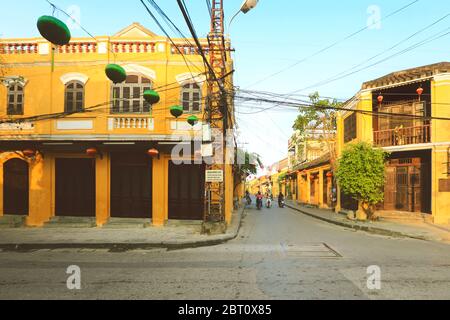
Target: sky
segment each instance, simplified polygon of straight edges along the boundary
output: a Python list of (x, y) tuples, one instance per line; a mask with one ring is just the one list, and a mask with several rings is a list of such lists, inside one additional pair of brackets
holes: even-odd
[[(308, 87), (348, 69), (371, 57), (384, 51), (450, 13), (450, 0), (419, 0), (408, 8), (390, 17), (390, 14), (415, 0), (349, 0), (345, 1), (325, 0), (306, 1), (302, 0), (260, 0), (257, 8), (245, 15), (239, 15), (228, 30), (234, 47), (235, 75), (235, 85), (243, 89), (288, 93)], [(260, 154), (265, 164), (269, 165), (286, 157), (288, 140), (292, 133), (292, 126), (297, 116), (297, 110), (283, 108), (256, 114), (249, 106), (238, 106), (237, 116), (240, 134), (240, 143), (250, 151)], [(138, 22), (158, 34), (163, 34), (145, 11), (139, 0), (51, 0), (55, 5), (78, 16), (82, 26), (96, 36), (113, 34), (134, 22)], [(321, 95), (345, 100), (352, 97), (361, 87), (362, 83), (399, 70), (450, 60), (450, 34), (444, 37), (350, 76), (323, 86), (311, 88), (299, 93), (307, 95), (317, 90)], [(51, 6), (44, 0), (22, 0), (19, 7), (15, 1), (1, 0), (0, 38), (29, 37), (39, 36), (36, 26), (36, 20), (40, 15), (52, 14)], [(205, 36), (209, 30), (209, 17), (205, 0), (185, 0), (199, 36)], [(450, 27), (450, 15), (437, 24), (377, 58), (373, 62), (389, 56)], [(160, 6), (185, 34), (189, 33), (175, 0), (156, 0)], [(242, 0), (224, 0), (227, 24), (240, 7)], [(311, 55), (369, 25), (368, 29), (313, 57)], [(86, 36), (84, 31), (71, 26), (73, 37)], [(288, 70), (276, 76), (265, 79), (270, 75), (288, 68)], [(56, 14), (60, 18), (67, 20), (64, 16)]]

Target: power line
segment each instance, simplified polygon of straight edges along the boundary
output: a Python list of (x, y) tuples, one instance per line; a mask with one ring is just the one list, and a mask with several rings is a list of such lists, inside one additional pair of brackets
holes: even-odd
[[(268, 104), (283, 105), (287, 107), (302, 108), (313, 108), (321, 110), (347, 111), (360, 113), (368, 115), (372, 115), (390, 117), (395, 117), (416, 119), (429, 120), (437, 120), (450, 121), (450, 118), (444, 117), (423, 116), (399, 113), (392, 113), (376, 111), (369, 111), (353, 109), (352, 108), (328, 106), (321, 106), (311, 103), (312, 102), (307, 103), (304, 101), (296, 101), (294, 100), (289, 102), (285, 100), (285, 101), (276, 100), (268, 99), (261, 99), (246, 97), (242, 98), (247, 101), (256, 101), (263, 102)], [(237, 96), (238, 99), (242, 97)], [(267, 110), (261, 111), (263, 112)]]
[(264, 78), (247, 86), (249, 88), (266, 81), (280, 74), (290, 70), (295, 67), (328, 50), (363, 32), (368, 29), (377, 24), (392, 17), (419, 2), (421, 0), (414, 0), (408, 4), (398, 9), (377, 21), (375, 21), (371, 24), (369, 24), (365, 27), (360, 29), (329, 45), (306, 57), (292, 64), (287, 67)]
[[(450, 28), (447, 28), (435, 34), (434, 35), (416, 43), (409, 47), (380, 60), (365, 67), (358, 69), (357, 68), (362, 65), (380, 56), (410, 39), (414, 36), (431, 27), (438, 23), (436, 22), (407, 38), (398, 43), (389, 49), (386, 50), (381, 53), (376, 55), (357, 65), (332, 77), (309, 86), (305, 88), (294, 91), (296, 93), (328, 84), (345, 78), (352, 75), (368, 69), (400, 55), (402, 55), (411, 51), (428, 43), (439, 39), (449, 34), (448, 30), (450, 30)], [(448, 14), (439, 20), (440, 21), (450, 16), (450, 14)]]

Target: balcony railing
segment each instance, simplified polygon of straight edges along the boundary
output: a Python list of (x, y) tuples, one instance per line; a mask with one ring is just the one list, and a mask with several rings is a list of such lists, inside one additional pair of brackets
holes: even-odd
[(383, 147), (400, 146), (416, 144), (431, 143), (431, 125), (424, 125), (422, 126), (412, 127), (387, 130), (379, 131), (374, 132), (374, 143), (376, 146)]
[(149, 117), (131, 116), (113, 116), (109, 118), (108, 129), (111, 131), (119, 129), (136, 129), (140, 130), (143, 129), (151, 131), (154, 130), (154, 122), (153, 118)]

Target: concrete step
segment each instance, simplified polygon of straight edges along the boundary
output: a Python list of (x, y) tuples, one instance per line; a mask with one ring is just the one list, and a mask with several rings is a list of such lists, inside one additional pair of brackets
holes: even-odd
[(53, 217), (51, 220), (44, 225), (44, 228), (93, 228), (97, 226), (95, 217)]
[(203, 221), (197, 220), (170, 220), (165, 224), (168, 226), (200, 226), (200, 228), (203, 224)]
[(150, 227), (152, 223), (150, 219), (134, 218), (110, 218), (108, 222), (104, 225), (103, 226), (104, 229), (128, 229), (145, 228)]
[(433, 221), (432, 216), (428, 214), (419, 213), (401, 212), (395, 212), (379, 211), (381, 212), (377, 212), (377, 214), (382, 221), (404, 222), (425, 222), (432, 223)]
[(7, 215), (0, 217), (0, 228), (19, 228), (25, 226), (25, 224), (26, 216), (12, 215)]

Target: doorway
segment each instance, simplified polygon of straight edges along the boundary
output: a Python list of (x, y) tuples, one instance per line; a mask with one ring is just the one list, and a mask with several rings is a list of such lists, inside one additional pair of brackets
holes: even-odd
[(95, 159), (56, 159), (56, 212), (56, 216), (67, 217), (96, 217), (96, 180)]
[(3, 182), (4, 182), (3, 194), (4, 204), (4, 214), (9, 215), (29, 215), (29, 166), (26, 161), (19, 159), (11, 159), (4, 164)]
[(135, 154), (117, 153), (112, 155), (111, 162), (111, 217), (120, 218), (146, 218), (151, 219), (152, 215), (152, 163), (148, 156), (144, 154)]
[(169, 219), (178, 220), (203, 220), (204, 216), (204, 209), (205, 171), (206, 167), (203, 165), (176, 165), (172, 162), (170, 162), (169, 167)]

